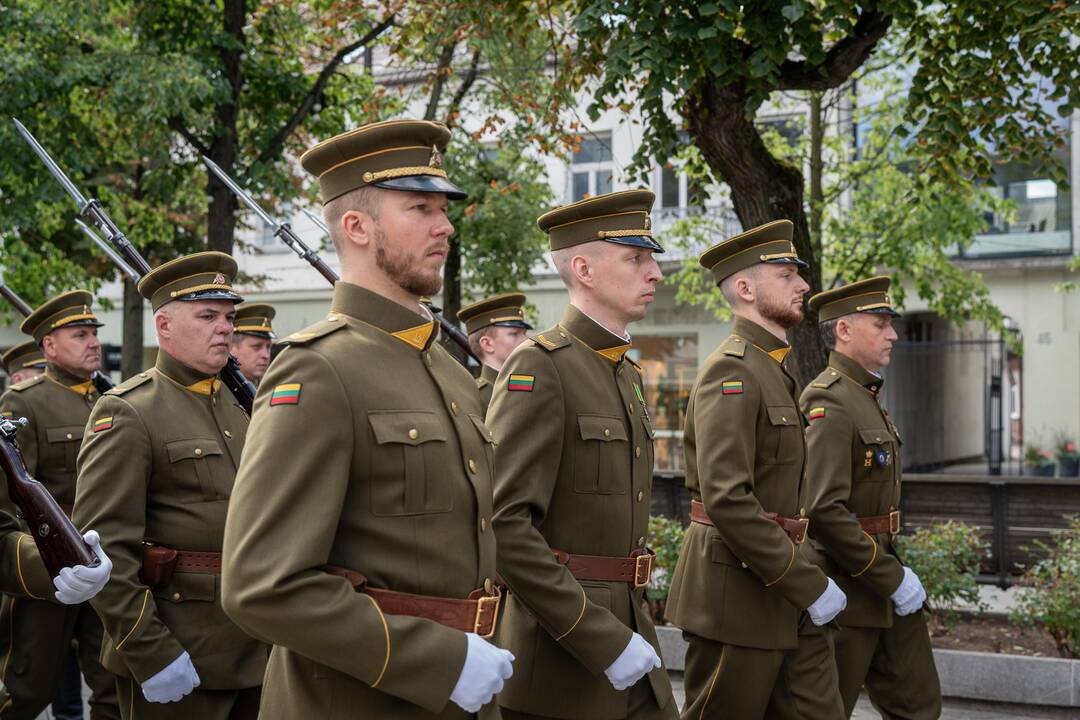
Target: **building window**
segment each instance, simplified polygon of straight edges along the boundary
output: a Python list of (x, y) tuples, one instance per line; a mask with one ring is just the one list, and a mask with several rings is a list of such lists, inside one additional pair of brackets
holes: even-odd
[[(257, 217), (251, 217), (256, 224), (254, 245), (256, 250), (263, 253), (271, 253), (288, 252), (289, 248), (275, 235), (274, 229), (268, 226)], [(296, 211), (291, 203), (282, 203), (277, 212), (277, 217), (284, 218), (292, 218)]]
[(571, 164), (570, 201), (575, 202), (590, 197), (612, 192), (613, 161), (610, 135), (591, 135), (582, 139), (573, 155)]
[(690, 393), (698, 368), (698, 340), (696, 334), (673, 336), (635, 336), (632, 357), (642, 368), (643, 392), (655, 435), (654, 442), (655, 460), (654, 471), (681, 471), (685, 469), (683, 449), (683, 432)]

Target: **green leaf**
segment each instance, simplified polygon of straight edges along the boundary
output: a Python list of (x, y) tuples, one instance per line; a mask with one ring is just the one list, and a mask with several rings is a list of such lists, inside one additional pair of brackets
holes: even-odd
[(698, 6), (698, 14), (703, 17), (706, 17), (714, 15), (718, 13), (719, 9), (718, 5), (715, 3), (706, 3)]
[(698, 39), (705, 40), (717, 37), (718, 31), (716, 27), (710, 26), (699, 28), (697, 33)]

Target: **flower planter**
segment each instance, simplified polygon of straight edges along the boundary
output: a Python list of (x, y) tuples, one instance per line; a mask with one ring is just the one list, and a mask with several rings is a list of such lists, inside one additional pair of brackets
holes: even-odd
[(1041, 477), (1054, 477), (1056, 466), (1052, 463), (1046, 463), (1037, 465), (1025, 464), (1024, 469), (1024, 474), (1028, 476)]
[(1080, 476), (1080, 455), (1058, 455), (1057, 460), (1058, 464), (1059, 476), (1064, 477), (1076, 477)]

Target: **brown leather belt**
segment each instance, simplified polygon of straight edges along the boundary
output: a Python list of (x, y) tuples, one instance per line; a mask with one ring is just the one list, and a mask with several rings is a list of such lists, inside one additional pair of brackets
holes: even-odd
[[(793, 543), (800, 544), (805, 540), (809, 522), (808, 518), (792, 518), (780, 515), (774, 512), (764, 512), (763, 517), (776, 523), (785, 531)], [(707, 514), (702, 502), (697, 500), (691, 500), (690, 516), (692, 522), (711, 526), (715, 525)]]
[(893, 510), (886, 515), (863, 517), (858, 517), (857, 520), (864, 532), (870, 535), (886, 534), (895, 535), (899, 533), (901, 528), (901, 514), (899, 510)]
[(174, 570), (176, 572), (217, 575), (221, 573), (221, 553), (211, 552), (177, 551), (177, 558)]
[(655, 554), (647, 550), (636, 550), (628, 557), (599, 556), (571, 554), (561, 550), (552, 549), (553, 556), (560, 564), (565, 565), (576, 579), (590, 581), (627, 582), (635, 589), (645, 587), (650, 581)]
[(488, 592), (483, 588), (475, 590), (465, 599), (447, 598), (414, 594), (368, 587), (366, 577), (361, 573), (342, 567), (328, 565), (323, 567), (326, 572), (347, 579), (355, 590), (371, 596), (382, 612), (394, 615), (404, 615), (429, 619), (445, 626), (465, 632), (472, 632), (488, 639), (494, 634), (501, 597), (498, 591)]

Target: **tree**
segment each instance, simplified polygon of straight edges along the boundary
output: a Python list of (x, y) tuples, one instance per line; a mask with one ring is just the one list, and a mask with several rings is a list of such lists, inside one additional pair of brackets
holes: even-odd
[[(822, 290), (825, 264), (810, 233), (803, 171), (770, 151), (753, 119), (762, 104), (780, 92), (822, 92), (843, 87), (887, 39), (893, 39), (904, 65), (914, 69), (905, 100), (904, 118), (894, 129), (918, 149), (912, 175), (920, 186), (919, 194), (904, 194), (903, 202), (948, 200), (954, 183), (990, 177), (993, 162), (1013, 159), (1050, 163), (1056, 179), (1065, 181), (1065, 169), (1051, 164), (1051, 150), (1065, 140), (1054, 116), (1065, 117), (1080, 105), (1080, 74), (1071, 45), (1080, 30), (1080, 6), (1063, 1), (1031, 0), (1001, 4), (964, 0), (944, 4), (903, 0), (816, 2), (785, 0), (755, 3), (633, 0), (585, 0), (575, 21), (579, 63), (564, 70), (562, 82), (573, 89), (597, 82), (593, 114), (615, 104), (638, 106), (645, 116), (643, 141), (636, 157), (636, 169), (643, 174), (655, 161), (664, 162), (675, 151), (679, 126), (683, 124), (714, 178), (727, 184), (738, 220), (747, 228), (782, 217), (794, 221), (796, 250), (811, 265), (805, 274), (813, 292)], [(815, 376), (825, 357), (814, 318), (809, 314), (793, 336), (796, 374), (804, 382)]]

